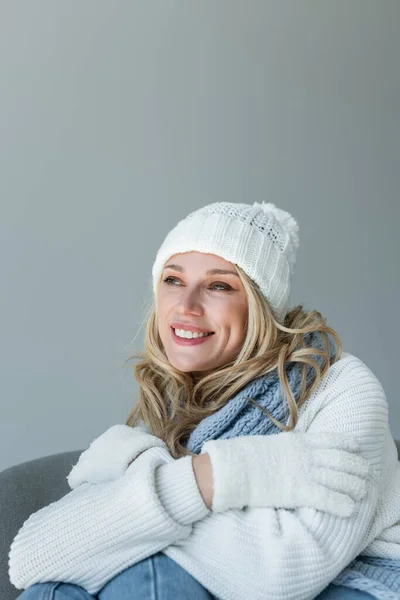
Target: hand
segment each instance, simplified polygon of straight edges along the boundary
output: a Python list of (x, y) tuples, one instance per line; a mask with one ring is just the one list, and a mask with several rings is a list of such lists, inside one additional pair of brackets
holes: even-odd
[(150, 448), (155, 447), (167, 448), (166, 444), (159, 438), (150, 434), (138, 426), (133, 428), (124, 424), (118, 424), (111, 427), (91, 443), (88, 449), (83, 452), (67, 477), (68, 483), (72, 490), (84, 482), (95, 483), (100, 483), (116, 479), (122, 476), (132, 461), (136, 459), (141, 453)]
[(308, 506), (342, 517), (349, 517), (354, 509), (356, 501), (360, 500), (366, 495), (369, 470), (368, 461), (359, 455), (359, 445), (355, 437), (349, 434), (324, 432), (312, 433), (298, 433), (291, 431), (277, 434), (246, 436), (220, 440), (210, 440), (204, 443), (201, 451), (210, 454), (213, 477), (213, 494), (212, 511), (221, 512), (230, 508), (257, 507), (270, 507), (291, 509)]

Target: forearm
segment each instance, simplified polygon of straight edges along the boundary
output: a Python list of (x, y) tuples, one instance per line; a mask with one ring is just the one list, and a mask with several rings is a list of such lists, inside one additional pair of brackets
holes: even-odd
[(213, 478), (210, 457), (208, 453), (203, 453), (192, 458), (192, 465), (198, 487), (201, 495), (205, 504), (208, 508), (212, 508), (213, 492)]
[[(347, 518), (332, 515), (325, 511), (306, 506), (288, 510), (284, 508), (245, 507), (241, 510), (228, 510), (223, 513), (211, 512), (208, 517), (194, 523), (192, 533), (179, 544), (171, 544), (163, 552), (184, 568), (191, 559), (195, 560), (196, 573), (203, 574), (203, 580), (212, 579), (214, 588), (209, 590), (216, 596), (227, 598), (248, 597), (263, 600), (267, 589), (270, 600), (315, 598), (351, 561), (367, 547), (381, 529), (375, 520), (382, 480), (383, 456), (388, 456), (384, 442), (389, 429), (387, 401), (380, 385), (363, 367), (351, 371), (351, 387), (345, 381), (342, 387), (337, 384), (334, 395), (330, 387), (320, 399), (318, 411), (310, 420), (299, 420), (298, 430), (309, 433), (339, 431), (357, 435), (362, 453), (370, 465), (366, 496), (357, 503), (357, 509)], [(397, 464), (397, 453), (393, 452), (393, 465)], [(214, 489), (218, 493), (218, 482), (216, 473)], [(282, 471), (282, 485), (285, 485), (285, 472)], [(386, 467), (386, 475), (392, 471)], [(250, 473), (254, 473), (249, 462)]]
[[(20, 590), (38, 582), (51, 580), (71, 582), (82, 586), (90, 593), (94, 593), (120, 571), (190, 534), (193, 522), (203, 517), (208, 512), (202, 501), (195, 482), (190, 457), (174, 461), (166, 451), (156, 448), (147, 451), (134, 462), (122, 478), (102, 484), (83, 484), (59, 500), (34, 513), (23, 525), (14, 539), (10, 551), (10, 581)], [(170, 468), (164, 475), (162, 486), (157, 475), (164, 466)], [(163, 497), (167, 497), (173, 511), (164, 505)]]

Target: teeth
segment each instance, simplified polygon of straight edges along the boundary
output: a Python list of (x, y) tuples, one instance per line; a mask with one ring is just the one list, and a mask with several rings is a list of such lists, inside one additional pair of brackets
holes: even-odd
[(175, 329), (175, 333), (178, 337), (190, 339), (193, 338), (204, 337), (210, 335), (210, 333), (201, 333), (193, 332), (186, 330)]

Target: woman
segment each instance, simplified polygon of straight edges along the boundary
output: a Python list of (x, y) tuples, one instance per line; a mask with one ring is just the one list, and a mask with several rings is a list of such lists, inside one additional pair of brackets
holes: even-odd
[(298, 244), (298, 226), (292, 216), (271, 203), (235, 204), (222, 202), (208, 205), (188, 215), (169, 233), (157, 253), (152, 272), (155, 303), (147, 323), (144, 351), (134, 373), (140, 385), (140, 399), (124, 425), (115, 425), (91, 443), (67, 477), (72, 492), (29, 517), (13, 541), (9, 554), (10, 580), (19, 589), (25, 589), (20, 599), (126, 600), (136, 598), (180, 598), (238, 600), (246, 598), (270, 600), (400, 598), (400, 532), (396, 524), (400, 516), (400, 475), (396, 448), (388, 426), (388, 406), (382, 386), (367, 366), (354, 355), (342, 352), (340, 339), (317, 311), (306, 314), (300, 305), (288, 312), (288, 300)]

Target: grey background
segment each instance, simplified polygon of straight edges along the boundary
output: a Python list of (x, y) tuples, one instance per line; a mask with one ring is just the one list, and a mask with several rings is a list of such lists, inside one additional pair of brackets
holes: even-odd
[(398, 373), (399, 308), (400, 60), (400, 2), (396, 0), (262, 0), (160, 0), (156, 1), (76, 0), (0, 1), (0, 157), (1, 379), (0, 469), (46, 454), (87, 447), (91, 440), (113, 424), (124, 421), (138, 394), (132, 368), (122, 365), (131, 352), (142, 349), (144, 308), (151, 295), (150, 271), (157, 250), (167, 232), (190, 211), (212, 201), (271, 201), (292, 213), (300, 225), (300, 244), (290, 303), (320, 310), (342, 338), (344, 349), (359, 356), (382, 381), (389, 401), (392, 435), (400, 437)]

